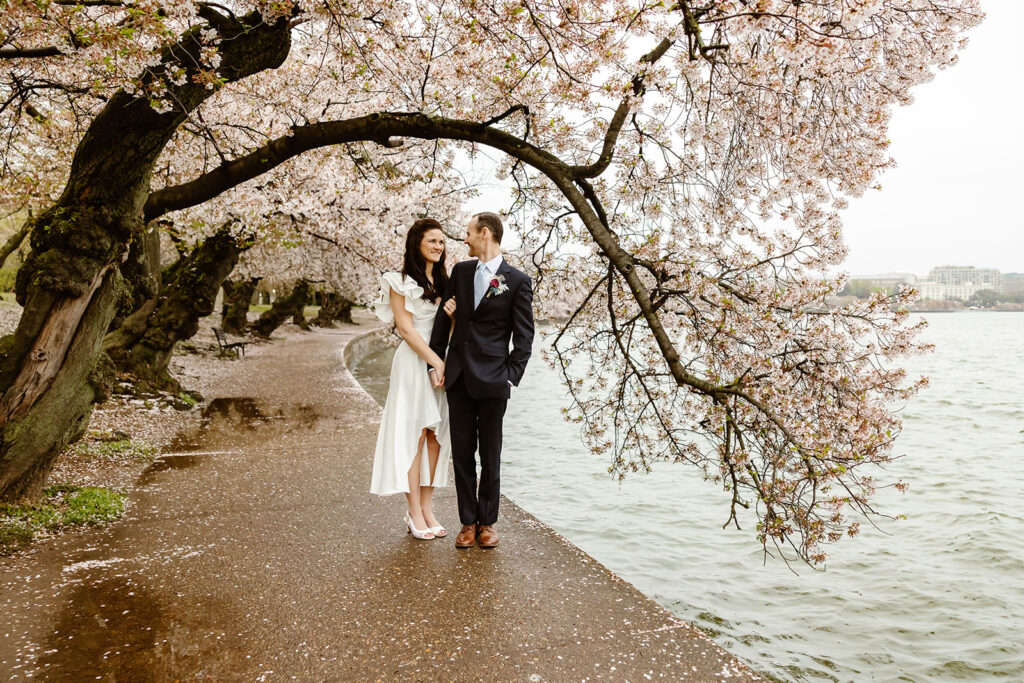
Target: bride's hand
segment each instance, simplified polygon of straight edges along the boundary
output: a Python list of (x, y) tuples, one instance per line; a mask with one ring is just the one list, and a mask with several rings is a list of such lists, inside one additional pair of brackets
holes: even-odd
[(444, 372), (445, 368), (444, 363), (440, 363), (430, 371), (434, 388), (440, 388), (444, 386)]
[(456, 308), (456, 302), (454, 297), (444, 303), (443, 310), (453, 319)]

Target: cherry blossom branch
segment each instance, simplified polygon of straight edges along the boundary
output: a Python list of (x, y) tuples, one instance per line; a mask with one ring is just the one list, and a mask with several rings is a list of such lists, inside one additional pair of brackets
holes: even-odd
[(189, 182), (152, 192), (145, 205), (146, 220), (152, 220), (168, 212), (198, 205), (305, 152), (326, 146), (358, 142), (374, 142), (386, 147), (398, 148), (403, 144), (394, 138), (413, 137), (430, 140), (449, 139), (480, 143), (499, 149), (535, 167), (539, 166), (565, 174), (566, 164), (550, 153), (504, 131), (475, 122), (431, 116), (419, 113), (397, 113), (385, 112), (340, 121), (315, 123), (294, 127), (287, 135), (277, 138), (248, 154), (225, 164)]
[(402, 145), (393, 138), (408, 137), (460, 140), (488, 145), (540, 170), (559, 188), (580, 215), (594, 239), (626, 281), (676, 381), (711, 396), (718, 395), (722, 389), (687, 372), (680, 361), (680, 357), (659, 318), (649, 292), (635, 271), (633, 258), (621, 247), (608, 226), (603, 208), (592, 187), (584, 181), (577, 181), (570, 167), (551, 153), (503, 131), (474, 122), (416, 113), (380, 113), (342, 121), (310, 124), (293, 128), (290, 134), (276, 139), (245, 156), (225, 164), (185, 184), (162, 189), (151, 194), (144, 206), (146, 221), (153, 220), (167, 212), (197, 205), (265, 172), (295, 156), (319, 147), (362, 141), (373, 141), (385, 146), (396, 147)]
[(516, 112), (523, 112), (526, 124), (526, 129), (522, 137), (525, 139), (529, 136), (530, 120), (530, 111), (528, 106), (521, 104), (516, 104), (504, 112), (483, 122), (479, 125), (485, 127), (493, 125), (501, 121)]
[(33, 59), (60, 56), (66, 53), (62, 50), (54, 46), (31, 48), (20, 48), (14, 47), (4, 48), (0, 48), (0, 59), (5, 59), (9, 60), (18, 59)]
[[(623, 97), (616, 109), (609, 124), (604, 137), (601, 153), (596, 161), (589, 165), (575, 166), (571, 169), (574, 176), (578, 178), (592, 178), (601, 175), (607, 168), (612, 161), (614, 149), (627, 116), (632, 108), (634, 99), (643, 95), (645, 88), (645, 74), (638, 74), (631, 79), (631, 96)], [(655, 48), (640, 58), (639, 63), (648, 67), (653, 66), (667, 51), (675, 42), (665, 38)]]

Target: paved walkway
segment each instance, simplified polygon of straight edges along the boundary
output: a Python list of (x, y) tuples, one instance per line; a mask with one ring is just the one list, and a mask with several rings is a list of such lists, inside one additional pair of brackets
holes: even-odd
[[(379, 408), (343, 368), (343, 347), (367, 327), (313, 332), (259, 348), (210, 393), (203, 429), (182, 439), (139, 478), (129, 517), (109, 529), (66, 535), (28, 556), (0, 562), (0, 671), (8, 680), (34, 676), (48, 680), (442, 680), (537, 681), (755, 678), (744, 665), (514, 505), (504, 501), (500, 526), (502, 545), (494, 550), (456, 551), (452, 539), (418, 542), (402, 532), (403, 498), (380, 499), (367, 493)], [(457, 529), (454, 490), (441, 490), (436, 505), (439, 518)]]

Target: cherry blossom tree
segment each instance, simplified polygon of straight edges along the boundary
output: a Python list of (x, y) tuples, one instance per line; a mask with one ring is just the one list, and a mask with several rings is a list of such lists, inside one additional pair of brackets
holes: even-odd
[[(981, 19), (976, 0), (706, 0), (675, 3), (379, 0), (375, 2), (214, 6), (210, 4), (75, 6), (16, 3), (23, 31), (7, 31), (0, 57), (19, 63), (10, 131), (24, 129), (28, 104), (47, 114), (33, 97), (58, 98), (77, 87), (100, 101), (76, 147), (69, 180), (56, 203), (38, 219), (20, 293), (26, 314), (5, 354), (0, 415), (6, 432), (45, 413), (49, 395), (59, 396), (66, 349), (81, 353), (68, 385), (82, 393), (97, 337), (81, 333), (88, 315), (107, 316), (106, 279), (130, 239), (149, 221), (205, 203), (315, 149), (340, 146), (373, 154), (405, 146), (415, 158), (439, 160), (486, 145), (507, 155), (502, 171), (519, 185), (523, 244), (542, 284), (578, 288), (581, 303), (555, 337), (552, 358), (562, 368), (586, 436), (597, 452), (612, 454), (612, 472), (643, 471), (659, 460), (692, 462), (729, 491), (731, 522), (751, 508), (761, 543), (820, 565), (826, 544), (857, 532), (859, 521), (875, 514), (870, 500), (899, 430), (893, 402), (907, 400), (923, 382), (907, 378), (895, 361), (922, 348), (901, 311), (908, 291), (832, 309), (824, 300), (844, 283), (827, 275), (845, 256), (837, 210), (876, 182), (889, 160), (887, 129), (893, 106), (910, 102), (912, 88), (954, 62), (967, 30)], [(6, 466), (0, 480), (5, 497), (27, 491), (25, 470)], [(5, 462), (45, 462), (48, 445), (30, 455), (5, 437)], [(41, 440), (46, 444), (66, 440), (83, 418), (77, 417)], [(81, 64), (74, 79), (60, 73), (52, 90), (43, 74)], [(75, 278), (56, 278), (50, 267), (71, 260)], [(104, 249), (67, 248), (81, 234)]]

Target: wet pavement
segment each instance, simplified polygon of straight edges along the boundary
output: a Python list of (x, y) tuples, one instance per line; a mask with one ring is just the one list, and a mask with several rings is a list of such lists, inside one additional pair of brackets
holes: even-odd
[[(379, 498), (368, 493), (379, 408), (344, 368), (343, 347), (369, 326), (309, 332), (258, 348), (209, 393), (200, 430), (180, 437), (139, 477), (127, 518), (109, 528), (70, 534), (38, 545), (35, 553), (0, 560), (0, 673), (6, 679), (139, 681), (208, 680), (487, 680), (506, 681), (755, 679), (743, 664), (507, 500), (502, 505), (500, 548), (457, 551), (452, 538), (420, 542), (403, 532), (404, 498)], [(453, 487), (439, 490), (434, 511), (453, 532), (458, 529)]]

